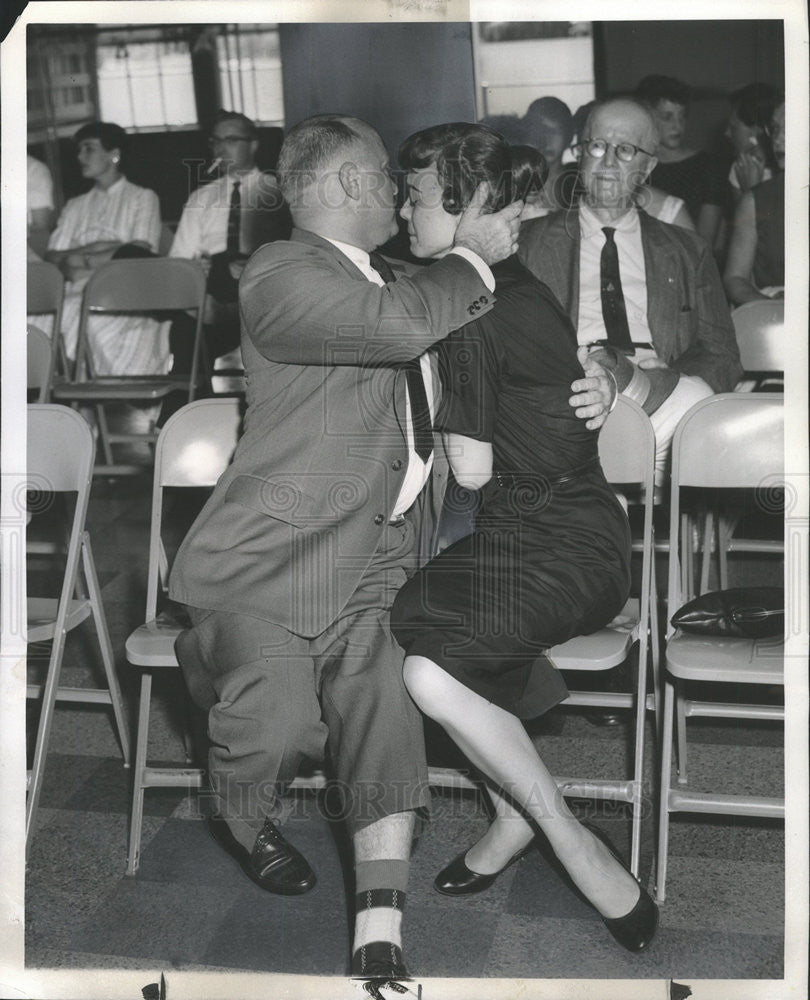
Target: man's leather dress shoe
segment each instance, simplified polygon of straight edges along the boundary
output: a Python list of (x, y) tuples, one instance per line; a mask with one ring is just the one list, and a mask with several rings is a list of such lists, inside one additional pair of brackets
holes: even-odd
[[(616, 941), (629, 951), (638, 952), (646, 948), (656, 933), (659, 916), (658, 907), (644, 887), (639, 883), (640, 896), (634, 907), (622, 917), (612, 918), (602, 917), (603, 922)], [(604, 844), (616, 860), (625, 867), (609, 837), (597, 827), (585, 822), (585, 827)]]
[(351, 978), (363, 980), (363, 989), (376, 1000), (384, 1000), (383, 990), (397, 994), (407, 993), (407, 989), (400, 984), (400, 980), (408, 981), (410, 977), (404, 964), (400, 947), (389, 942), (375, 941), (359, 948), (353, 955), (351, 966)]
[(464, 850), (443, 869), (439, 872), (434, 881), (434, 888), (440, 893), (451, 896), (460, 896), (474, 894), (485, 890), (493, 884), (499, 875), (527, 853), (535, 845), (533, 840), (529, 845), (514, 854), (500, 870), (492, 874), (484, 875), (475, 872), (468, 867), (465, 860), (468, 851)]
[(287, 842), (274, 823), (268, 817), (250, 852), (236, 840), (222, 816), (211, 816), (209, 820), (209, 828), (213, 837), (240, 865), (249, 878), (262, 888), (273, 893), (285, 895), (295, 895), (307, 892), (315, 885), (316, 877), (305, 858), (291, 845)]

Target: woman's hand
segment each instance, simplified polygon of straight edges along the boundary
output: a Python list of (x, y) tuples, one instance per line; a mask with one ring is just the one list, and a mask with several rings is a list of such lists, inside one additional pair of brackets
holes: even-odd
[(748, 191), (762, 181), (765, 167), (764, 160), (754, 152), (742, 152), (734, 162), (734, 170), (739, 187), (742, 192)]
[(582, 346), (577, 349), (577, 357), (585, 373), (585, 378), (573, 381), (571, 388), (575, 395), (569, 398), (569, 405), (575, 408), (577, 418), (587, 420), (586, 427), (592, 430), (600, 428), (605, 421), (618, 394), (615, 377), (590, 356), (588, 346)]

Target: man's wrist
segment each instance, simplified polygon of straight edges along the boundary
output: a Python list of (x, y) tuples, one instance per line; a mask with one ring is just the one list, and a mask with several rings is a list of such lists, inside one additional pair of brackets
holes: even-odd
[(495, 281), (491, 270), (487, 264), (479, 254), (467, 247), (463, 246), (454, 246), (448, 253), (460, 256), (471, 264), (477, 271), (482, 281), (490, 292), (494, 291), (495, 287)]
[(606, 374), (613, 383), (613, 397), (607, 413), (612, 412), (616, 407), (620, 393), (619, 392), (617, 380), (614, 372), (609, 368), (604, 369)]

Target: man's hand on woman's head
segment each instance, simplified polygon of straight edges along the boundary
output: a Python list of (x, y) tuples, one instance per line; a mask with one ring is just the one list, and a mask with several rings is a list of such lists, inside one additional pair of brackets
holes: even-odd
[(505, 259), (518, 251), (517, 240), (523, 201), (514, 202), (495, 214), (481, 214), (490, 192), (489, 185), (483, 181), (478, 187), (470, 203), (462, 214), (455, 235), (454, 245), (466, 248), (476, 253), (489, 265)]

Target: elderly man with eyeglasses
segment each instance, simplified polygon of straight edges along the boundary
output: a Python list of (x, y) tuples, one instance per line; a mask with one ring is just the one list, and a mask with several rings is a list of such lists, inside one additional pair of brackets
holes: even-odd
[(680, 417), (697, 401), (714, 393), (732, 391), (742, 372), (728, 305), (711, 251), (698, 234), (653, 218), (636, 205), (638, 194), (656, 164), (657, 125), (649, 109), (631, 98), (615, 98), (596, 104), (587, 119), (579, 149), (581, 181), (584, 191), (577, 207), (531, 221), (521, 228), (520, 257), (528, 268), (552, 289), (574, 322), (580, 345), (591, 345), (603, 364), (614, 372), (619, 390), (637, 401), (650, 416), (656, 436), (656, 482), (663, 485), (670, 444)]

